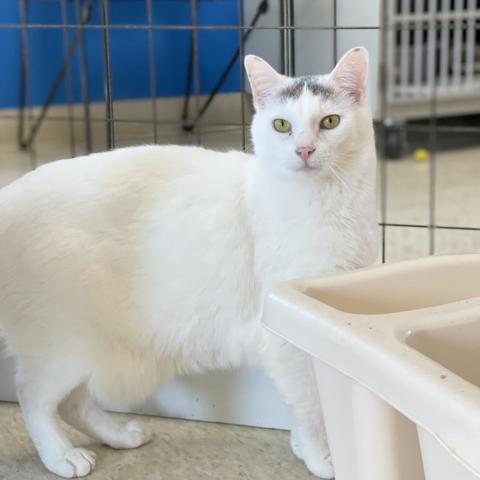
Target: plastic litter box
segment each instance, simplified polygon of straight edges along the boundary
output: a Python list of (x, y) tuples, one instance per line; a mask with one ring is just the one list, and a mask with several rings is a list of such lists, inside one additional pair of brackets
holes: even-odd
[(337, 480), (467, 480), (480, 479), (480, 254), (430, 257), (418, 260), (377, 266), (332, 276), (297, 280), (282, 284), (272, 292), (266, 302), (263, 322), (266, 328), (312, 355), (314, 362), (330, 446)]

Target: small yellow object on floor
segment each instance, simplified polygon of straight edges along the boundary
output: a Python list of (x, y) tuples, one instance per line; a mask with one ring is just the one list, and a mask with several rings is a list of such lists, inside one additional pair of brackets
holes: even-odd
[(419, 148), (414, 151), (414, 160), (418, 162), (425, 162), (429, 160), (430, 154), (428, 150), (423, 148)]

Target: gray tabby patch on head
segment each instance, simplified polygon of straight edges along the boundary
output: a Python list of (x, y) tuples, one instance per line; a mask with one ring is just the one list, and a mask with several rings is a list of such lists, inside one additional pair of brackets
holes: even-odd
[(295, 79), (288, 85), (281, 90), (280, 89), (279, 95), (282, 100), (293, 99), (298, 99), (304, 90), (304, 89), (308, 89), (312, 94), (316, 95), (320, 95), (324, 97), (324, 98), (328, 98), (333, 92), (332, 88), (326, 86), (319, 83), (316, 77), (312, 76), (303, 76)]

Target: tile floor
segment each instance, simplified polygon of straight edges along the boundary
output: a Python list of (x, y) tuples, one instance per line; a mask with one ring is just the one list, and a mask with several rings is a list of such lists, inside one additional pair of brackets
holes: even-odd
[[(474, 227), (480, 228), (480, 148), (468, 148), (468, 149), (445, 151), (436, 154), (435, 223), (441, 226)], [(387, 223), (429, 224), (429, 163), (419, 163), (410, 158), (398, 161), (390, 161), (386, 163), (387, 175)], [(386, 232), (386, 261), (394, 261), (428, 255), (429, 251), (429, 233), (427, 229), (396, 227), (389, 227)], [(435, 229), (435, 254), (480, 252), (480, 231), (467, 231)]]

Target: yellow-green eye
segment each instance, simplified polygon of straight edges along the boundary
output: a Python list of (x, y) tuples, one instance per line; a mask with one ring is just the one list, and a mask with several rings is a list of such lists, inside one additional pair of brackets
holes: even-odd
[(282, 133), (287, 133), (291, 131), (291, 126), (289, 122), (287, 120), (283, 119), (275, 119), (273, 122), (274, 129), (279, 132)]
[(337, 127), (339, 125), (340, 121), (340, 116), (335, 114), (333, 115), (329, 115), (323, 118), (320, 123), (320, 128), (323, 129), (333, 129)]

